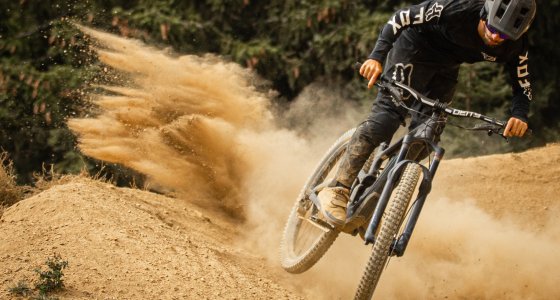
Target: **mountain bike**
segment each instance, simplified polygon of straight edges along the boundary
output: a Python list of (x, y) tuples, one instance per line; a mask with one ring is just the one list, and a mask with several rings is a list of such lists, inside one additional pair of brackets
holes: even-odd
[(343, 227), (336, 228), (327, 223), (322, 216), (317, 195), (324, 187), (336, 185), (335, 176), (338, 164), (355, 129), (351, 129), (338, 138), (326, 153), (303, 187), (289, 215), (284, 231), (281, 244), (281, 266), (290, 273), (301, 273), (312, 267), (326, 252), (341, 232), (361, 237), (367, 245), (374, 245), (355, 295), (355, 299), (371, 299), (380, 277), (390, 257), (395, 256), (399, 257), (404, 254), (422, 209), (432, 186), (432, 182), (445, 151), (437, 143), (449, 116), (476, 119), (479, 123), (472, 128), (459, 127), (469, 130), (485, 131), (490, 135), (502, 136), (507, 122), (488, 117), (476, 112), (460, 110), (449, 106), (445, 103), (428, 98), (407, 85), (387, 78), (380, 78), (376, 84), (379, 89), (387, 91), (392, 97), (393, 104), (412, 110), (407, 104), (415, 101), (431, 108), (432, 114), (427, 120), (390, 145), (383, 143), (372, 153), (352, 185), (347, 210), (347, 220)]

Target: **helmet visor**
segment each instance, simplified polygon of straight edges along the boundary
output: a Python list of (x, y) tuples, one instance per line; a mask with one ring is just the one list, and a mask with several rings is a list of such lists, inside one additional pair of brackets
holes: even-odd
[(487, 23), (489, 22), (487, 21), (486, 20), (485, 25), (487, 29), (487, 30), (493, 34), (498, 34), (501, 39), (506, 40), (511, 38), (507, 35), (501, 32)]

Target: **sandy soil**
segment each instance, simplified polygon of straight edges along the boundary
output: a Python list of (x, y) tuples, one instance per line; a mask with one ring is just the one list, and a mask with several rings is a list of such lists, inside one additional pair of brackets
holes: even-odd
[(54, 187), (42, 193), (18, 203), (5, 212), (0, 223), (0, 262), (3, 266), (0, 272), (0, 299), (10, 298), (6, 290), (21, 280), (33, 281), (36, 276), (33, 271), (37, 267), (43, 265), (46, 258), (58, 252), (69, 264), (65, 277), (67, 290), (59, 296), (65, 299), (256, 299), (264, 296), (276, 299), (293, 299), (299, 297), (274, 276), (273, 267), (267, 266), (264, 259), (253, 254), (249, 251), (235, 246), (238, 224), (226, 217), (203, 212), (184, 201), (138, 190), (122, 188), (84, 178), (78, 178), (70, 183)]
[(542, 230), (549, 218), (543, 217), (548, 214), (553, 207), (560, 205), (560, 145), (551, 145), (550, 146), (521, 153), (502, 155), (495, 155), (473, 158), (444, 161), (435, 181), (436, 190), (432, 197), (447, 197), (451, 199), (469, 199), (494, 216), (502, 218), (507, 216), (511, 216), (528, 227)]
[[(140, 190), (114, 187), (110, 184), (78, 177), (67, 184), (60, 185), (20, 202), (6, 210), (0, 221), (0, 299), (11, 299), (6, 290), (21, 280), (33, 281), (35, 268), (44, 264), (46, 258), (58, 252), (71, 265), (66, 271), (66, 291), (57, 295), (62, 299), (281, 299), (314, 298), (313, 292), (302, 290), (299, 284), (294, 284), (293, 278), (279, 270), (278, 265), (239, 243), (241, 223), (217, 212), (190, 204), (188, 199), (172, 198)], [(446, 161), (442, 166), (433, 197), (468, 198), (489, 213), (500, 218), (510, 218), (536, 230), (543, 230), (547, 218), (541, 216), (558, 204), (560, 189), (560, 145), (554, 145), (525, 153), (501, 155)], [(515, 170), (516, 182), (510, 182), (508, 173)], [(539, 299), (539, 294), (534, 291), (528, 298)], [(551, 297), (559, 295), (557, 290), (552, 292)], [(432, 294), (436, 298), (442, 295)]]

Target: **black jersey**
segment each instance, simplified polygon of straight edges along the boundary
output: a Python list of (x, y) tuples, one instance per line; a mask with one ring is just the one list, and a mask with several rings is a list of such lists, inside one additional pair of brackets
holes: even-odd
[(528, 65), (529, 55), (526, 35), (516, 41), (508, 40), (496, 47), (487, 46), (479, 35), (477, 30), (481, 13), (485, 0), (429, 0), (424, 2), (401, 9), (394, 14), (383, 28), (374, 49), (369, 57), (382, 63), (398, 38), (404, 38), (420, 52), (419, 62), (434, 63), (438, 65), (457, 65), (463, 63), (473, 63), (483, 61), (487, 61), (505, 64), (511, 79), (513, 92), (512, 115), (526, 121), (532, 95)]

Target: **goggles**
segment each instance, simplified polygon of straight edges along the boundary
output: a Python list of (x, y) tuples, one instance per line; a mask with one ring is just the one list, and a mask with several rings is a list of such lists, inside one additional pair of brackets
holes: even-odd
[(506, 40), (510, 38), (509, 36), (501, 32), (490, 25), (488, 24), (488, 20), (487, 22), (486, 20), (485, 25), (489, 32), (491, 32), (493, 34), (498, 34), (498, 35), (501, 39)]

